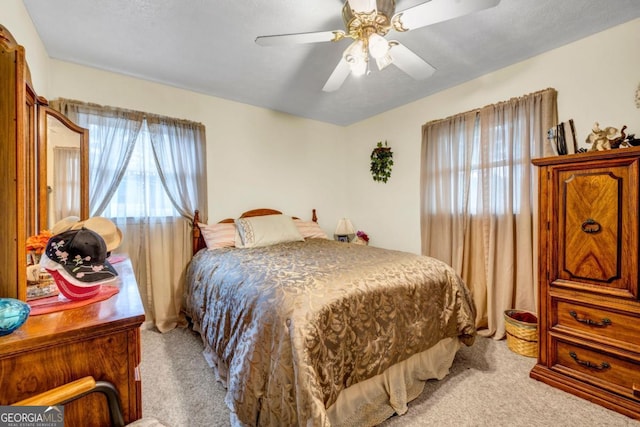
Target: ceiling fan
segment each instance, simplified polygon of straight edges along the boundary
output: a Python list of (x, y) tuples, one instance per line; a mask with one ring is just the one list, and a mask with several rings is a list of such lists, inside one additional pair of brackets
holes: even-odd
[(396, 31), (403, 32), (459, 17), (477, 11), (496, 6), (501, 0), (431, 0), (395, 14), (395, 0), (346, 0), (342, 10), (342, 15), (346, 31), (340, 30), (265, 36), (256, 37), (256, 43), (263, 46), (312, 43), (332, 41), (336, 42), (348, 37), (354, 40), (344, 51), (341, 59), (324, 86), (322, 91), (331, 92), (339, 89), (349, 74), (362, 75), (369, 72), (369, 57), (374, 59), (379, 70), (393, 64), (412, 77), (417, 80), (428, 78), (435, 72), (435, 68), (397, 41), (384, 39), (388, 32), (392, 29)]

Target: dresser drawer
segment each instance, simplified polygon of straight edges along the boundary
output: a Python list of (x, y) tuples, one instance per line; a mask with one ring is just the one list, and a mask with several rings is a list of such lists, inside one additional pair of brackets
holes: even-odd
[(582, 381), (636, 401), (640, 401), (640, 361), (632, 359), (621, 354), (613, 354), (554, 338), (552, 342), (553, 360), (552, 369)]
[(552, 306), (556, 315), (552, 320), (553, 324), (552, 328), (567, 333), (583, 337), (590, 335), (595, 339), (604, 343), (622, 348), (640, 352), (640, 317), (617, 311), (609, 310), (603, 307), (595, 307), (588, 304), (556, 298), (552, 298)]

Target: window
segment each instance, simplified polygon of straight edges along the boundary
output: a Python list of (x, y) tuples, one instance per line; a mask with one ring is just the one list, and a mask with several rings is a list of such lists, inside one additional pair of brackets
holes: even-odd
[(121, 182), (101, 216), (116, 218), (140, 218), (144, 217), (159, 218), (180, 216), (171, 202), (162, 184), (153, 156), (149, 131), (145, 120), (143, 124)]
[(114, 253), (126, 253), (131, 261), (145, 307), (147, 319), (163, 332), (175, 327), (181, 320), (182, 274), (191, 257), (192, 238), (189, 222), (194, 210), (199, 209), (202, 218), (206, 220), (207, 196), (205, 127), (200, 123), (140, 112), (61, 99), (52, 102), (76, 123), (89, 130), (89, 195), (90, 215), (107, 217), (113, 220), (123, 233), (123, 240)]
[[(524, 182), (524, 168), (533, 168), (529, 161), (529, 156), (520, 144), (506, 143), (506, 127), (500, 123), (485, 133), (494, 136), (492, 144), (483, 146), (480, 138), (483, 131), (478, 115), (476, 115), (470, 139), (466, 140), (462, 129), (454, 128), (451, 135), (446, 135), (441, 144), (456, 144), (437, 154), (443, 158), (430, 162), (427, 184), (431, 188), (428, 194), (434, 199), (427, 205), (432, 214), (450, 214), (457, 215), (465, 213), (475, 215), (482, 213), (483, 209), (493, 214), (520, 214), (523, 188), (518, 183)], [(443, 193), (451, 192), (445, 197), (438, 197)], [(443, 204), (443, 199), (450, 200)], [(492, 188), (489, 193), (486, 188)]]
[(530, 160), (545, 153), (546, 131), (557, 122), (556, 91), (551, 88), (535, 93), (428, 123), (423, 126), (421, 188), (422, 192), (421, 221), (422, 253), (439, 259), (453, 266), (472, 292), (477, 310), (476, 323), (484, 335), (502, 338), (505, 334), (503, 312), (517, 304), (520, 309), (535, 311), (534, 289), (537, 255), (533, 249), (536, 229), (534, 222), (535, 196), (534, 170)]

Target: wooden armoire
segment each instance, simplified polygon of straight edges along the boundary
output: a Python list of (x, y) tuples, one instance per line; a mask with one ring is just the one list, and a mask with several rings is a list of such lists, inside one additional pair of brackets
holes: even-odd
[(83, 219), (88, 217), (88, 149), (89, 139), (88, 130), (80, 127), (63, 115), (49, 107), (46, 99), (37, 95), (32, 84), (24, 47), (18, 44), (11, 34), (4, 26), (0, 25), (0, 157), (2, 164), (0, 171), (0, 200), (3, 204), (2, 217), (0, 224), (0, 297), (27, 300), (26, 282), (26, 268), (27, 262), (26, 239), (51, 226), (55, 219), (49, 216), (51, 184), (48, 180), (48, 169), (53, 170), (53, 156), (48, 156), (46, 151), (59, 145), (78, 146), (80, 175), (77, 190), (79, 197), (78, 213)]
[(9, 297), (26, 300), (26, 238), (38, 231), (37, 225), (38, 209), (37, 178), (38, 174), (36, 134), (37, 125), (36, 115), (37, 97), (32, 85), (23, 47), (17, 44), (9, 32), (0, 25), (0, 101), (0, 156), (2, 163), (0, 170), (0, 199), (3, 203), (2, 218), (0, 222), (0, 233), (2, 245), (0, 252), (0, 297)]
[(640, 146), (603, 151), (537, 159), (532, 162), (539, 168), (539, 360), (530, 373), (531, 377), (633, 418), (640, 419), (640, 301), (639, 296)]

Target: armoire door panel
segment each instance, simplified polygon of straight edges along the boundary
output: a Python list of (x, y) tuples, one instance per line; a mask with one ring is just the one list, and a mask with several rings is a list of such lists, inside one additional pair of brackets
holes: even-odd
[(622, 183), (619, 177), (612, 176), (611, 172), (597, 173), (561, 172), (560, 176), (563, 199), (560, 204), (561, 238), (564, 242), (562, 256), (562, 270), (571, 278), (607, 282), (620, 278), (621, 271), (619, 238), (622, 219), (619, 204)]
[(558, 194), (558, 211), (557, 232), (558, 240), (557, 279), (585, 284), (602, 286), (604, 290), (629, 289), (633, 281), (637, 281), (637, 265), (624, 256), (624, 252), (633, 249), (635, 253), (638, 243), (637, 231), (631, 224), (637, 214), (637, 205), (633, 200), (638, 195), (631, 195), (628, 186), (631, 176), (638, 174), (638, 160), (613, 167), (576, 170), (557, 170)]

